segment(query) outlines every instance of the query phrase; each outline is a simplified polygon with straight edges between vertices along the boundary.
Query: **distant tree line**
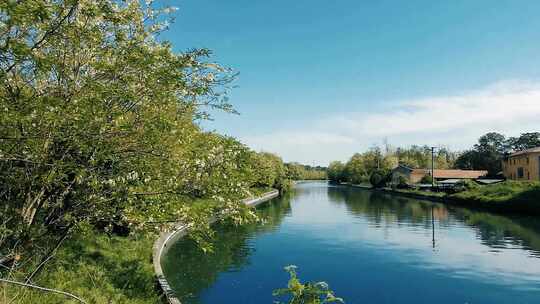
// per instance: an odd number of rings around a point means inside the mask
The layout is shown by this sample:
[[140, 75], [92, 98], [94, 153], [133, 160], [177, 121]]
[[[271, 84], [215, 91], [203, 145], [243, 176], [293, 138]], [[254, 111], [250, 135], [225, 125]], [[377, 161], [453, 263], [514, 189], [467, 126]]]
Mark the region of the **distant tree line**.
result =
[[327, 180], [327, 168], [319, 166], [314, 166], [304, 165], [294, 162], [286, 164], [286, 169], [288, 173], [288, 178], [292, 180]]
[[[399, 164], [405, 165], [414, 168], [431, 168], [431, 148], [428, 146], [412, 146], [408, 148], [395, 148], [387, 146], [383, 149], [378, 147], [374, 147], [363, 153], [356, 153], [345, 163], [337, 161], [331, 162], [328, 168], [328, 176], [329, 180], [339, 182], [349, 182], [355, 184], [369, 183], [371, 182], [379, 184], [385, 181], [391, 170]], [[458, 155], [441, 146], [435, 153], [435, 168], [452, 168], [453, 165]]]
[[[387, 145], [382, 149], [378, 147], [374, 147], [363, 153], [356, 153], [346, 162], [334, 161], [330, 163], [327, 172], [329, 180], [337, 182], [347, 182], [355, 184], [368, 183], [382, 185], [388, 181], [390, 171], [399, 164], [414, 168], [420, 168], [431, 169], [432, 157], [431, 146], [412, 146], [408, 148], [394, 148]], [[491, 132], [480, 137], [477, 143], [470, 149], [463, 152], [454, 152], [444, 147], [436, 147], [434, 157], [434, 165], [436, 169], [454, 169], [487, 170], [490, 177], [500, 176], [502, 161], [506, 154], [540, 146], [540, 132], [524, 133], [517, 137], [506, 137], [502, 134]]]

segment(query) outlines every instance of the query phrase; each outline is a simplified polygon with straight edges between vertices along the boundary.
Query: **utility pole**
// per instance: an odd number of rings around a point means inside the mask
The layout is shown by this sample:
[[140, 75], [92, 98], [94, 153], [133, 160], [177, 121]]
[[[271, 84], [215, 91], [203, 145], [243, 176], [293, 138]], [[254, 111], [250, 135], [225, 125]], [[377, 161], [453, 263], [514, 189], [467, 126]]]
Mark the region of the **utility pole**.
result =
[[434, 155], [435, 147], [431, 147], [432, 164], [431, 172], [432, 182], [432, 190], [434, 187], [435, 180], [434, 173]]

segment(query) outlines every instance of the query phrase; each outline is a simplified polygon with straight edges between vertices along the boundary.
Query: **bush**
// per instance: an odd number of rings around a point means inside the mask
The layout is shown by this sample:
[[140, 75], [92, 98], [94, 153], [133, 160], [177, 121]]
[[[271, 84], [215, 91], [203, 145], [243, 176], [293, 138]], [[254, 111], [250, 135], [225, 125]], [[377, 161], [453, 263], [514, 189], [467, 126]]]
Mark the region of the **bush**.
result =
[[477, 185], [473, 188], [453, 195], [455, 198], [485, 202], [502, 202], [525, 203], [536, 205], [540, 196], [540, 183], [536, 182], [523, 182], [508, 181], [492, 185], [481, 186]]
[[403, 176], [400, 175], [397, 180], [397, 188], [400, 189], [404, 189], [409, 188], [408, 180]]
[[[274, 296], [288, 296], [288, 304], [310, 304], [333, 303], [344, 303], [343, 299], [335, 296], [333, 291], [329, 289], [329, 285], [324, 282], [312, 282], [302, 283], [298, 277], [296, 271], [296, 266], [291, 265], [284, 268], [289, 273], [290, 277], [287, 287], [276, 290], [273, 293]], [[284, 304], [283, 302], [276, 301], [273, 303]]]
[[432, 184], [433, 180], [433, 179], [431, 175], [426, 175], [421, 179], [420, 183], [423, 184]]
[[473, 190], [478, 188], [479, 187], [480, 187], [477, 183], [471, 180], [462, 180], [457, 183], [454, 189], [455, 192], [459, 192]]
[[369, 181], [373, 187], [377, 188], [381, 188], [385, 186], [388, 180], [387, 176], [384, 172], [380, 171], [376, 171], [371, 174]]

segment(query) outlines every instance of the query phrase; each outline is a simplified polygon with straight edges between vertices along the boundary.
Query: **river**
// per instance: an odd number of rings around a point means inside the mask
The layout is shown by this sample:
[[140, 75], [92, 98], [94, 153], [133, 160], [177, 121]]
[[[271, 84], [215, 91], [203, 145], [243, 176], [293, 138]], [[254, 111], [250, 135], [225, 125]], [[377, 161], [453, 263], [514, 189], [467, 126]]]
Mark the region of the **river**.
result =
[[181, 240], [172, 246], [162, 260], [165, 275], [184, 304], [234, 304], [273, 303], [272, 290], [286, 286], [289, 277], [282, 267], [293, 264], [297, 266], [300, 278], [305, 281], [325, 281], [347, 303], [467, 303], [471, 304], [482, 303], [540, 303], [540, 221], [536, 218], [521, 216], [509, 217], [349, 187], [329, 185], [323, 181], [299, 184], [291, 195], [273, 200], [258, 208], [262, 223], [238, 227], [222, 224], [216, 226], [217, 232], [213, 244], [213, 253], [202, 253], [190, 239]]

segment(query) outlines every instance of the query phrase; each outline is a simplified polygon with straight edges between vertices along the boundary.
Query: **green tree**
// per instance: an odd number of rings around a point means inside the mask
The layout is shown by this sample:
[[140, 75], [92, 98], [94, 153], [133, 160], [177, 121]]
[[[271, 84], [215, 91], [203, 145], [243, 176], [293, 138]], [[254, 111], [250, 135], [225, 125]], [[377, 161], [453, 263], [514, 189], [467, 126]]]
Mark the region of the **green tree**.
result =
[[[418, 146], [414, 145], [408, 148], [401, 148], [397, 150], [396, 155], [399, 161], [399, 163], [408, 166], [412, 168], [424, 168], [428, 169], [431, 168], [431, 162], [432, 158], [431, 153], [431, 147], [427, 146]], [[440, 169], [444, 169], [451, 168], [454, 164], [456, 158], [456, 154], [443, 147], [439, 147], [436, 149], [435, 162], [435, 167]]]
[[518, 137], [511, 137], [507, 139], [506, 145], [509, 150], [517, 151], [521, 151], [532, 148], [540, 147], [540, 132], [532, 132], [528, 133], [523, 133]]
[[305, 170], [303, 166], [297, 163], [288, 163], [284, 166], [286, 166], [286, 174], [289, 179], [294, 180], [300, 180], [304, 178], [305, 174]]
[[375, 188], [380, 188], [385, 187], [387, 183], [389, 178], [389, 172], [385, 170], [380, 170], [380, 169], [372, 172], [369, 180], [371, 185]]
[[[123, 227], [129, 230], [147, 228], [147, 223], [174, 219], [195, 224], [208, 232], [207, 218], [217, 213], [250, 216], [239, 199], [263, 178], [255, 169], [260, 164], [268, 165], [267, 186], [274, 186], [284, 175], [283, 163], [276, 157], [267, 157], [260, 163], [253, 159], [251, 151], [234, 139], [200, 131], [198, 120], [208, 118], [208, 108], [234, 112], [226, 97], [228, 85], [235, 76], [230, 70], [210, 61], [211, 51], [204, 49], [195, 49], [180, 53], [174, 52], [170, 43], [155, 39], [166, 28], [171, 8], [155, 9], [137, 0], [125, 1], [103, 0], [34, 0], [29, 1], [0, 1], [0, 201], [4, 202], [0, 218], [0, 262], [14, 261], [20, 257], [23, 261], [16, 264], [31, 268], [30, 259], [46, 261], [48, 254], [82, 223], [89, 223], [106, 230]], [[205, 204], [196, 204], [198, 198], [206, 198]]]
[[334, 161], [329, 164], [328, 169], [328, 178], [332, 181], [337, 182], [341, 182], [345, 181], [346, 177], [345, 176], [345, 166], [342, 162], [336, 161]]
[[501, 164], [503, 156], [507, 148], [507, 144], [504, 135], [492, 132], [484, 135], [479, 138], [478, 143], [474, 145], [473, 150], [466, 151], [459, 156], [455, 163], [455, 167], [461, 169], [487, 170], [490, 176], [497, 176], [502, 169]]
[[257, 187], [268, 188], [272, 187], [281, 190], [288, 190], [291, 186], [291, 180], [287, 176], [287, 172], [286, 167], [281, 158], [274, 154], [266, 152], [261, 152], [257, 153], [253, 153], [252, 157], [254, 165], [254, 175], [255, 177], [253, 186]]
[[359, 153], [355, 153], [351, 158], [345, 165], [345, 176], [347, 181], [355, 184], [359, 184], [365, 182], [369, 180], [369, 173], [366, 167], [366, 161], [363, 155]]

